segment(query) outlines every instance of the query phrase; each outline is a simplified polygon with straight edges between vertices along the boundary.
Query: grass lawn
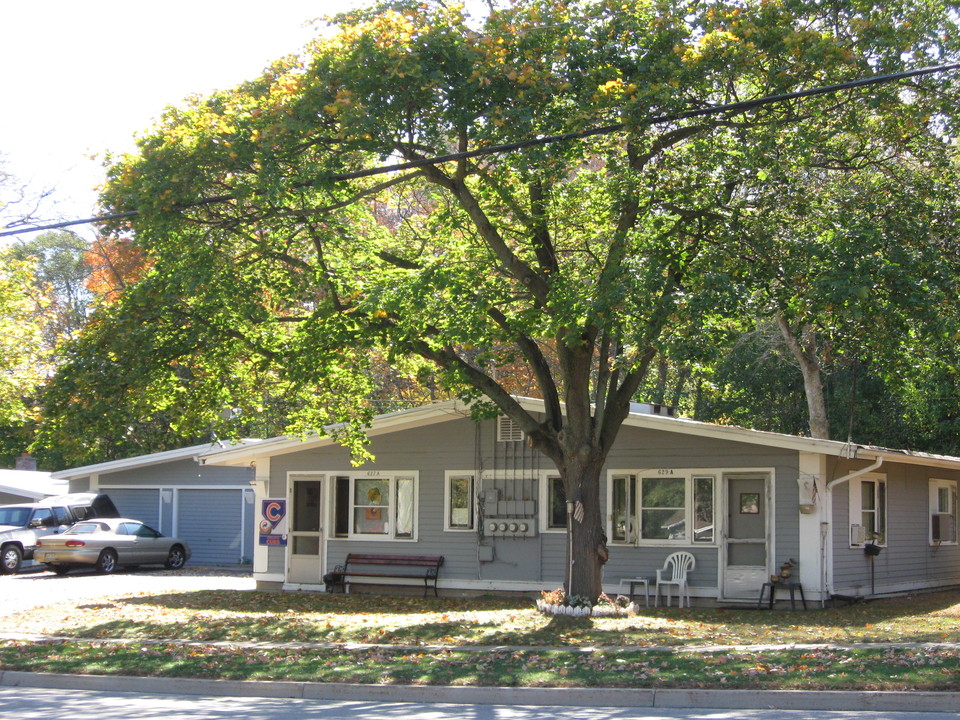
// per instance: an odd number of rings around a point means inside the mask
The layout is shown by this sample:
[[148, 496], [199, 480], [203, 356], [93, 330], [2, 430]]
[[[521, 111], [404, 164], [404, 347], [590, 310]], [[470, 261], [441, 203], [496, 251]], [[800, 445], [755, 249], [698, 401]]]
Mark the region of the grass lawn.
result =
[[[0, 619], [0, 632], [56, 635], [74, 639], [51, 641], [0, 641], [0, 668], [11, 670], [269, 680], [276, 679], [333, 682], [583, 687], [642, 687], [935, 690], [960, 690], [960, 654], [955, 647], [938, 647], [940, 643], [960, 643], [960, 593], [941, 593], [877, 601], [848, 607], [804, 612], [756, 610], [645, 608], [632, 617], [595, 619], [553, 618], [539, 614], [529, 599], [477, 598], [468, 599], [216, 591], [118, 597], [95, 603], [57, 605]], [[886, 643], [925, 643], [924, 647], [888, 647]], [[231, 643], [283, 643], [279, 648]], [[804, 648], [775, 647], [794, 644], [818, 645]], [[837, 648], [836, 644], [857, 644], [857, 648]]]

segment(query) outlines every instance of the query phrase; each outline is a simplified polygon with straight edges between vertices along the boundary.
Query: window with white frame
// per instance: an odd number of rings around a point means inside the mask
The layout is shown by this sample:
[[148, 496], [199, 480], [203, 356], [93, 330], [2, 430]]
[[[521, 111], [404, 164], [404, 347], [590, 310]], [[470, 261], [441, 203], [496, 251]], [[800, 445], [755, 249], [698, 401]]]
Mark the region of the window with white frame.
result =
[[553, 475], [548, 478], [549, 503], [548, 508], [549, 514], [548, 527], [553, 528], [566, 528], [567, 524], [567, 500], [562, 477]]
[[929, 483], [930, 542], [934, 544], [957, 544], [957, 482], [951, 480], [931, 479]]
[[849, 481], [849, 506], [850, 546], [860, 547], [867, 543], [885, 546], [887, 542], [887, 485], [885, 477], [877, 475], [867, 475]]
[[541, 532], [561, 532], [567, 530], [567, 516], [566, 495], [561, 476], [554, 471], [552, 472], [541, 472], [538, 477], [539, 521]]
[[334, 528], [337, 536], [359, 539], [387, 539], [410, 540], [416, 539], [417, 473], [376, 473], [361, 472], [337, 475], [335, 479], [334, 502]]
[[693, 484], [693, 542], [713, 543], [715, 539], [715, 480], [713, 476], [699, 475], [694, 475], [692, 480]]
[[635, 509], [634, 494], [636, 486], [635, 475], [615, 475], [611, 478], [610, 487], [611, 528], [608, 534], [614, 543], [623, 543], [630, 544], [635, 542], [637, 538], [637, 525]]
[[638, 496], [640, 509], [640, 538], [644, 540], [686, 540], [688, 531], [686, 478], [681, 477], [641, 477]]
[[608, 485], [608, 533], [612, 543], [626, 544], [659, 543], [687, 544], [696, 543], [713, 543], [715, 539], [715, 503], [716, 483], [715, 476], [693, 471], [658, 471], [643, 473], [611, 473]]
[[452, 531], [468, 531], [475, 529], [475, 507], [474, 474], [467, 472], [447, 472], [445, 487], [445, 530]]

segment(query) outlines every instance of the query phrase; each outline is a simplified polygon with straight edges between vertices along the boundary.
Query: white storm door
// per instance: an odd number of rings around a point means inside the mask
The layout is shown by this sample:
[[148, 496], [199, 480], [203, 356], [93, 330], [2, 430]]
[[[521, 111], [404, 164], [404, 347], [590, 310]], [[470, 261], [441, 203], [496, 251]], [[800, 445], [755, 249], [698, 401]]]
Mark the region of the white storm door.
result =
[[323, 573], [322, 493], [323, 476], [318, 475], [291, 475], [289, 505], [292, 514], [290, 527], [288, 553], [289, 562], [287, 582], [299, 584], [321, 584]]
[[768, 580], [768, 520], [769, 514], [766, 476], [749, 477], [729, 477], [724, 479], [726, 499], [726, 529], [724, 535], [724, 564], [723, 597], [727, 599], [757, 599], [762, 584]]

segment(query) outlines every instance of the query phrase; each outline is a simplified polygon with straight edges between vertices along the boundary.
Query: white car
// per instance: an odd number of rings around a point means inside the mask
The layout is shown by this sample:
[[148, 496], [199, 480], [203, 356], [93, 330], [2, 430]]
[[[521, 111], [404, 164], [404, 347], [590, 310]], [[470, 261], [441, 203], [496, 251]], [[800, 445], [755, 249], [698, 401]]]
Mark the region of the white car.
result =
[[100, 518], [78, 522], [61, 534], [46, 536], [38, 541], [34, 557], [36, 561], [45, 564], [57, 574], [65, 574], [72, 568], [84, 566], [94, 566], [99, 573], [111, 573], [120, 566], [131, 567], [149, 564], [162, 564], [171, 569], [180, 569], [190, 557], [190, 549], [187, 543], [176, 538], [167, 537], [152, 528], [137, 520], [126, 518]]
[[19, 570], [23, 561], [33, 559], [38, 538], [63, 532], [74, 523], [91, 518], [116, 517], [120, 514], [108, 496], [94, 493], [73, 493], [44, 499], [35, 503], [25, 503], [0, 506], [0, 573], [11, 574]]

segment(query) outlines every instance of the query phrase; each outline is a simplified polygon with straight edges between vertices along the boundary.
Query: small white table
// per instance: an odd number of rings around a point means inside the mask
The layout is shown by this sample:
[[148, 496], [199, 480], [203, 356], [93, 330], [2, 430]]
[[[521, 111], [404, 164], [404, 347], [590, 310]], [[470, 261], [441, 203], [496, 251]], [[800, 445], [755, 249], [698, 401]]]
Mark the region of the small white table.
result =
[[644, 592], [645, 606], [649, 607], [649, 578], [643, 577], [636, 577], [634, 578], [625, 578], [620, 580], [620, 595], [624, 594], [623, 590], [625, 585], [629, 585], [629, 591], [627, 595], [632, 602], [636, 593], [636, 587], [642, 585]]

